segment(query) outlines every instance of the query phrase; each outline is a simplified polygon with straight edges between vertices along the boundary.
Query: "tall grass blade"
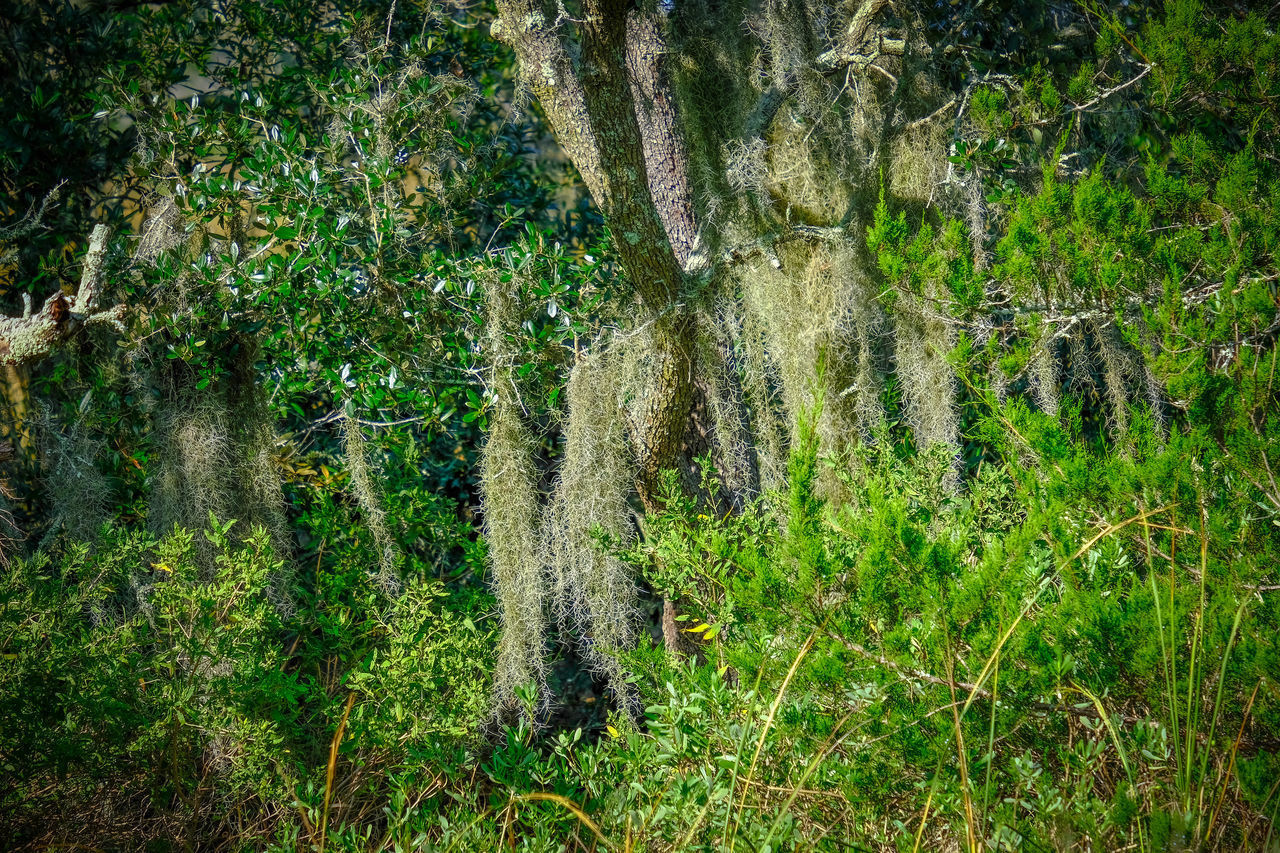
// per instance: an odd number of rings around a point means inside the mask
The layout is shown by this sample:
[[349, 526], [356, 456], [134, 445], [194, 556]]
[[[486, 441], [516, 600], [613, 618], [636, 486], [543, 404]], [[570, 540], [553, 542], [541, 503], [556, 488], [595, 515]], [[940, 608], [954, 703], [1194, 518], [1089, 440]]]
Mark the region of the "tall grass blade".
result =
[[533, 792], [511, 796], [513, 802], [525, 802], [548, 801], [560, 806], [568, 811], [584, 826], [593, 833], [599, 842], [609, 849], [614, 849], [615, 845], [607, 839], [596, 822], [589, 817], [582, 808], [568, 798], [558, 794], [543, 792]]
[[764, 743], [771, 728], [777, 712], [801, 663], [812, 647], [821, 628], [818, 628], [811, 632], [793, 661], [771, 705], [763, 728], [759, 737], [747, 775], [744, 780], [743, 791], [735, 817], [733, 830], [729, 838], [729, 849], [731, 849], [740, 821], [746, 798]]
[[344, 735], [347, 722], [355, 700], [355, 691], [349, 694], [342, 717], [332, 740], [330, 747], [326, 773], [326, 781], [320, 827], [319, 852], [324, 853], [327, 837], [327, 822], [329, 814], [339, 746]]

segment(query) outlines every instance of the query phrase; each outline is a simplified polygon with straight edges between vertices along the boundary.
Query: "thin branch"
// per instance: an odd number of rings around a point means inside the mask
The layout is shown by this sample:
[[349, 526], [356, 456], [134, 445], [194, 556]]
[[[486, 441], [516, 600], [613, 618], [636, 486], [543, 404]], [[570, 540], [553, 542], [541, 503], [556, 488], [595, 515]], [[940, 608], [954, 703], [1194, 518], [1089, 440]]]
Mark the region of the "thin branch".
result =
[[1154, 66], [1150, 65], [1146, 65], [1140, 73], [1126, 82], [1101, 93], [1091, 100], [1073, 107], [1067, 112], [1082, 112], [1109, 98], [1113, 95], [1131, 86], [1144, 77], [1151, 71]]
[[58, 201], [62, 190], [67, 181], [63, 180], [54, 186], [44, 197], [37, 207], [33, 206], [21, 220], [13, 225], [0, 228], [0, 242], [12, 243], [25, 239], [41, 227], [50, 207]]
[[903, 127], [903, 131], [910, 131], [927, 124], [942, 116], [947, 111], [956, 106], [957, 102], [954, 97], [925, 117], [910, 122]]

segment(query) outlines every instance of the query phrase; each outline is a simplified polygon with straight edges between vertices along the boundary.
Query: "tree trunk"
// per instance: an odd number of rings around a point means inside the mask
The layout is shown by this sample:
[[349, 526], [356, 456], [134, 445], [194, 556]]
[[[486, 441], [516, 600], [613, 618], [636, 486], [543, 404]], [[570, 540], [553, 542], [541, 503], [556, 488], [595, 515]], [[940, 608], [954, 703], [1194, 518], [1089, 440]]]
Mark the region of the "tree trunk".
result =
[[661, 71], [663, 48], [655, 12], [628, 12], [626, 0], [590, 0], [585, 4], [586, 20], [580, 27], [581, 59], [574, 65], [562, 37], [566, 25], [558, 21], [554, 4], [525, 0], [502, 0], [494, 33], [514, 47], [527, 85], [539, 98], [559, 141], [573, 160], [614, 233], [623, 267], [654, 327], [656, 371], [643, 420], [637, 427], [641, 466], [636, 488], [647, 510], [659, 509], [661, 471], [671, 467], [681, 447], [693, 396], [696, 319], [679, 304], [687, 283], [683, 264], [693, 249], [696, 233], [687, 175], [688, 153], [679, 133], [674, 96]]
[[[662, 509], [663, 472], [682, 467], [681, 487], [696, 495], [698, 484], [690, 459], [696, 452], [709, 452], [708, 382], [698, 374], [718, 375], [697, 362], [717, 351], [698, 342], [707, 336], [699, 326], [699, 301], [710, 288], [725, 285], [731, 265], [764, 253], [780, 266], [771, 246], [796, 236], [766, 233], [779, 224], [791, 229], [792, 203], [785, 199], [771, 210], [758, 184], [752, 202], [737, 209], [764, 211], [757, 222], [736, 223], [727, 230], [722, 208], [714, 219], [697, 204], [719, 179], [724, 187], [751, 183], [726, 174], [729, 158], [764, 151], [778, 110], [805, 84], [850, 67], [864, 72], [882, 55], [902, 56], [905, 43], [882, 35], [873, 22], [888, 0], [864, 0], [858, 7], [833, 10], [848, 22], [830, 44], [819, 44], [805, 4], [773, 2], [751, 7], [686, 0], [665, 4], [624, 0], [583, 0], [574, 17], [556, 0], [498, 0], [499, 16], [491, 32], [514, 49], [525, 86], [538, 98], [560, 144], [573, 161], [611, 229], [620, 260], [652, 334], [654, 368], [634, 437], [639, 461], [635, 490], [648, 513]], [[663, 626], [668, 648], [680, 645], [672, 602], [664, 602]], [[827, 210], [850, 194], [843, 191], [810, 206]], [[756, 94], [762, 54], [766, 55], [768, 87]], [[738, 115], [720, 108], [719, 97], [737, 97]], [[751, 37], [743, 37], [744, 15], [754, 22]], [[702, 194], [694, 191], [695, 155]], [[723, 258], [708, 256], [732, 243]], [[765, 50], [746, 41], [762, 36]], [[722, 40], [723, 51], [706, 47]], [[830, 227], [843, 240], [844, 227]]]
[[[656, 11], [627, 10], [627, 0], [588, 0], [580, 31], [581, 58], [577, 66], [570, 60], [554, 5], [533, 0], [500, 0], [501, 17], [493, 32], [515, 48], [525, 81], [541, 101], [558, 139], [574, 162], [613, 230], [622, 265], [653, 325], [655, 373], [636, 435], [640, 465], [635, 487], [647, 512], [660, 510], [662, 473], [674, 465], [682, 448], [694, 395], [696, 319], [679, 304], [686, 287], [685, 267], [696, 243], [694, 208], [689, 188], [687, 147], [680, 135], [675, 96], [663, 69], [665, 50]], [[681, 647], [673, 603], [664, 600], [663, 627], [667, 648], [674, 651]]]

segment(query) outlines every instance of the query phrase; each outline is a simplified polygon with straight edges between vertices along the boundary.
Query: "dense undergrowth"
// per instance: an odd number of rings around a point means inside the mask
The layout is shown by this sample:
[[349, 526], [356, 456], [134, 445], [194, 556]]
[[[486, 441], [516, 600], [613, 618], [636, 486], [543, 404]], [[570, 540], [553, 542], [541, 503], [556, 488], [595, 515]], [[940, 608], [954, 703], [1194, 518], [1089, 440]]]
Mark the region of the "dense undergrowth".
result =
[[[1073, 446], [1047, 418], [1008, 407], [987, 414], [1026, 437], [1036, 465], [986, 460], [960, 491], [949, 490], [947, 458], [903, 454], [890, 435], [847, 460], [819, 460], [812, 440], [792, 454], [790, 488], [732, 516], [711, 519], [674, 497], [645, 542], [623, 556], [662, 569], [650, 583], [679, 596], [701, 653], [681, 662], [646, 640], [624, 660], [645, 711], [566, 729], [537, 729], [538, 694], [526, 695], [530, 717], [485, 739], [494, 629], [487, 592], [440, 580], [424, 561], [411, 561], [403, 593], [390, 599], [366, 571], [377, 545], [333, 539], [334, 569], [281, 587], [281, 567], [264, 532], [234, 544], [221, 523], [210, 524], [216, 569], [200, 573], [188, 533], [157, 540], [112, 530], [97, 548], [14, 560], [3, 582], [3, 748], [12, 829], [29, 831], [54, 817], [127, 847], [143, 838], [288, 849], [322, 843], [329, 849], [621, 849], [923, 849], [981, 845], [994, 849], [1268, 849], [1277, 805], [1277, 566], [1280, 560], [1274, 500], [1204, 431], [1180, 432], [1126, 456]], [[840, 500], [814, 497], [815, 477], [824, 466], [841, 477]], [[406, 495], [392, 505], [422, 512]]]
[[[726, 259], [680, 294], [702, 375], [692, 440], [656, 506], [637, 495], [638, 429], [659, 355], [611, 240], [521, 88], [486, 7], [340, 3], [236, 3], [28, 4], [0, 24], [25, 61], [0, 75], [5, 113], [0, 238], [5, 310], [74, 278], [88, 220], [115, 224], [106, 296], [127, 306], [125, 332], [88, 332], [37, 365], [4, 366], [0, 498], [0, 847], [6, 849], [358, 851], [1280, 850], [1280, 533], [1277, 248], [1280, 243], [1280, 48], [1274, 16], [1199, 4], [878, 4], [893, 25], [927, 34], [856, 87], [817, 75], [788, 83], [797, 16], [841, 31], [850, 4], [712, 4], [758, 24], [710, 35], [685, 18], [681, 98], [717, 97], [690, 145], [725, 174], [695, 174]], [[720, 140], [778, 74], [789, 106], [757, 138]], [[672, 616], [684, 653], [664, 646], [659, 614]], [[911, 113], [900, 138], [875, 135]], [[62, 169], [61, 151], [97, 150]]]

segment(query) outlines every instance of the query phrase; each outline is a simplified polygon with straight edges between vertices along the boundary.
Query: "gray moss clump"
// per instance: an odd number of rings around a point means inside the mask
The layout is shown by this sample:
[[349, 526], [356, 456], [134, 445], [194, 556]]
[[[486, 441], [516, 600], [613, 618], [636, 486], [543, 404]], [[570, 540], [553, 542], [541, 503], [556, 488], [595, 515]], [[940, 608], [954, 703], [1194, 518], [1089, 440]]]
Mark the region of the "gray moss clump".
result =
[[480, 477], [488, 558], [502, 626], [494, 679], [495, 714], [505, 716], [519, 708], [517, 689], [531, 685], [544, 694], [547, 672], [547, 621], [544, 608], [545, 578], [538, 547], [540, 507], [532, 437], [515, 409], [500, 402], [491, 418], [489, 434], [482, 454]]
[[49, 409], [41, 407], [36, 420], [43, 460], [45, 489], [52, 506], [52, 518], [48, 536], [64, 536], [72, 543], [92, 544], [96, 542], [103, 526], [110, 517], [108, 509], [112, 491], [106, 478], [97, 466], [96, 461], [104, 446], [102, 441], [93, 437], [76, 422], [64, 430]]
[[550, 571], [554, 595], [552, 609], [560, 625], [578, 638], [581, 656], [594, 671], [604, 677], [624, 708], [635, 703], [617, 654], [631, 646], [638, 617], [636, 606], [637, 591], [630, 567], [616, 557], [613, 549], [630, 543], [634, 531], [628, 499], [637, 470], [627, 439], [618, 396], [618, 358], [607, 350], [598, 354], [585, 353], [576, 360], [568, 384], [568, 416], [564, 427], [565, 447], [552, 496], [543, 519], [541, 557]]
[[494, 403], [480, 462], [480, 485], [488, 559], [502, 627], [494, 679], [494, 714], [499, 721], [521, 711], [519, 690], [532, 686], [541, 704], [546, 702], [547, 644], [546, 577], [539, 548], [542, 511], [539, 489], [539, 471], [534, 459], [536, 444], [516, 392], [514, 336], [520, 325], [517, 299], [500, 282], [493, 282], [487, 291], [485, 352], [490, 366], [489, 388]]
[[1107, 424], [1113, 440], [1122, 446], [1129, 432], [1129, 401], [1139, 395], [1137, 391], [1146, 373], [1141, 357], [1124, 340], [1116, 324], [1109, 320], [1103, 321], [1094, 321], [1092, 325], [1102, 374], [1103, 385], [1108, 403]]
[[[249, 342], [244, 342], [227, 375], [203, 388], [196, 387], [188, 374], [162, 372], [152, 379], [162, 390], [153, 410], [152, 451], [158, 464], [152, 478], [147, 522], [154, 536], [165, 538], [177, 527], [198, 533], [194, 538], [195, 557], [205, 572], [213, 572], [214, 550], [202, 532], [207, 528], [211, 515], [222, 521], [235, 520], [234, 535], [242, 539], [256, 528], [266, 529], [275, 554], [284, 559], [282, 572], [290, 569], [291, 540], [286, 523], [280, 477], [274, 461], [275, 437], [262, 393], [254, 378], [253, 361], [256, 351]], [[284, 611], [289, 609], [286, 592], [289, 577], [271, 578], [276, 605]], [[144, 370], [134, 380], [149, 378]]]
[[[205, 530], [211, 514], [220, 519], [234, 518], [234, 484], [231, 473], [234, 469], [235, 456], [225, 408], [218, 396], [187, 392], [172, 396], [160, 407], [155, 420], [157, 472], [152, 478], [148, 520], [153, 534], [159, 539], [171, 534], [176, 527], [194, 531]], [[194, 538], [196, 559], [207, 573], [213, 570], [214, 549], [204, 536]]]
[[360, 509], [363, 521], [373, 538], [378, 558], [376, 577], [379, 584], [390, 593], [398, 593], [402, 587], [397, 568], [401, 555], [389, 531], [381, 495], [375, 481], [369, 458], [369, 451], [360, 422], [350, 413], [348, 406], [348, 413], [342, 424], [344, 456], [350, 481], [350, 491]]
[[1053, 329], [1046, 327], [1041, 333], [1028, 366], [1031, 393], [1040, 409], [1051, 416], [1057, 417], [1060, 407], [1060, 376], [1057, 353], [1058, 347], [1058, 339]]
[[956, 328], [931, 308], [926, 300], [915, 300], [901, 294], [895, 314], [895, 361], [896, 373], [902, 387], [907, 419], [919, 447], [923, 449], [938, 445], [958, 450], [958, 408], [956, 402], [956, 380], [953, 369], [947, 357], [956, 344]]
[[[856, 250], [846, 238], [835, 237], [789, 243], [774, 262], [763, 257], [741, 270], [744, 322], [743, 388], [757, 425], [759, 445], [767, 449], [761, 464], [762, 481], [769, 487], [780, 485], [788, 446], [795, 441], [805, 412], [815, 411], [818, 394], [824, 401], [816, 428], [823, 454], [839, 456], [861, 440], [870, 440], [883, 418], [882, 397], [886, 339], [891, 326]], [[771, 434], [774, 390], [786, 423], [783, 443]]]
[[703, 338], [699, 362], [706, 377], [707, 401], [715, 446], [714, 459], [723, 491], [735, 507], [740, 509], [761, 491], [761, 460], [756, 443], [757, 433], [764, 437], [776, 432], [776, 424], [759, 422], [748, 400], [749, 392], [746, 386], [746, 351], [740, 305], [735, 299], [723, 298], [716, 304], [714, 312], [700, 327], [709, 331]]
[[753, 313], [742, 312], [741, 348], [742, 352], [739, 362], [744, 401], [748, 409], [754, 439], [761, 486], [765, 490], [781, 488], [785, 483], [789, 434], [785, 406], [782, 399], [782, 381], [775, 361], [768, 356], [765, 343], [767, 332], [765, 323]]

